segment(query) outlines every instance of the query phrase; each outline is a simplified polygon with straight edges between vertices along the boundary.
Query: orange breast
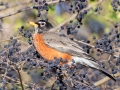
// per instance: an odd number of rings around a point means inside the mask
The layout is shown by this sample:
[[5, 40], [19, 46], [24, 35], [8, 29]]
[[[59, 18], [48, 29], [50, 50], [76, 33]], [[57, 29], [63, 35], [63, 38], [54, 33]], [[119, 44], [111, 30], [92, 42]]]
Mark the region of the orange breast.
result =
[[72, 57], [71, 55], [64, 53], [61, 52], [47, 46], [44, 42], [43, 37], [42, 39], [42, 34], [35, 34], [33, 38], [34, 40], [34, 44], [36, 48], [36, 49], [40, 55], [44, 58], [48, 60], [54, 60], [54, 57], [61, 58], [64, 60], [66, 60], [71, 61]]

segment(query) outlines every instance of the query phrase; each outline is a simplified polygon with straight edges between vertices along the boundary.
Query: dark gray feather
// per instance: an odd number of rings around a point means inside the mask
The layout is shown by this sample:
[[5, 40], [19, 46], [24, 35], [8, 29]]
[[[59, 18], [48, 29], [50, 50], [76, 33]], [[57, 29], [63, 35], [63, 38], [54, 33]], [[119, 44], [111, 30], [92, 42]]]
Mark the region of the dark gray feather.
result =
[[48, 32], [44, 33], [43, 34], [43, 38], [45, 42], [45, 44], [46, 44], [50, 47], [55, 49], [61, 52], [64, 52], [69, 54], [73, 56], [77, 56], [81, 58], [85, 58], [86, 60], [90, 60], [88, 62], [92, 63], [89, 65], [86, 63], [82, 64], [84, 65], [98, 70], [106, 75], [115, 81], [116, 81], [113, 76], [110, 75], [105, 69], [101, 68], [101, 66], [95, 62], [94, 63], [95, 59], [85, 52], [84, 52], [83, 48], [81, 48], [78, 44], [71, 40], [66, 36], [62, 36], [58, 33]]
[[66, 36], [63, 36], [58, 33], [49, 32], [45, 32], [43, 35], [43, 40], [44, 38], [45, 44], [46, 44], [50, 47], [55, 49], [61, 52], [64, 52], [74, 56], [82, 57], [90, 60], [95, 60], [95, 59], [85, 52], [84, 52], [83, 48], [81, 48], [78, 44], [71, 40]]

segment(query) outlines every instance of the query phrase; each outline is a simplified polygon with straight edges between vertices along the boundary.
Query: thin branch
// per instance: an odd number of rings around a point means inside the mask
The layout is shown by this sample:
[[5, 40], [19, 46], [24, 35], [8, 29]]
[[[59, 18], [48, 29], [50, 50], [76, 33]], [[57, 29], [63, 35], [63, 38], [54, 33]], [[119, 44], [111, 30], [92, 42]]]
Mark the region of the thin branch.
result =
[[[14, 66], [10, 66], [18, 73], [20, 81], [21, 82], [15, 81], [17, 82], [21, 84], [21, 86], [22, 90], [24, 90], [23, 85], [21, 76], [18, 68], [16, 70]], [[3, 79], [7, 78], [13, 81], [14, 81], [16, 80], [12, 79], [5, 75], [7, 74], [6, 72], [3, 76]], [[8, 58], [7, 65], [8, 65], [10, 61]], [[24, 85], [27, 86], [25, 83]], [[7, 70], [7, 69], [6, 68], [6, 70]]]
[[[6, 81], [5, 80], [5, 76], [6, 76], [8, 72], [7, 73], [8, 69], [6, 67], [5, 72], [5, 73], [3, 77], [3, 81]], [[3, 83], [2, 81], [1, 87], [3, 84]], [[7, 65], [8, 67], [8, 63], [7, 61]]]
[[[20, 84], [20, 82], [15, 80], [12, 78], [8, 76], [5, 76], [5, 78], [6, 78], [12, 81]], [[29, 85], [26, 85], [24, 82], [23, 85], [27, 86]], [[3, 78], [4, 76], [5, 75], [1, 75]]]
[[111, 55], [109, 55], [108, 60], [108, 62], [111, 58]]
[[77, 15], [78, 14], [73, 14], [73, 15], [62, 23], [58, 25], [58, 26], [54, 28], [56, 30], [60, 28], [60, 27], [64, 25], [72, 19], [74, 19]]
[[[108, 77], [106, 77], [94, 83], [95, 86], [97, 87], [103, 84], [109, 80], [111, 79]], [[120, 75], [120, 73], [116, 73], [118, 74], [114, 74], [114, 77], [119, 77]]]
[[20, 3], [13, 5], [0, 9], [0, 12], [7, 9], [13, 8], [20, 5], [24, 5], [32, 2], [32, 0], [30, 0], [30, 1], [22, 3]]
[[[99, 49], [101, 51], [103, 51], [103, 49], [99, 48], [97, 48], [93, 45], [86, 43], [82, 41], [79, 41], [75, 39], [73, 40], [75, 41], [82, 44], [89, 46], [89, 47]], [[115, 55], [113, 56], [117, 57], [119, 56]], [[111, 56], [110, 56], [108, 60], [109, 60]]]
[[55, 80], [51, 87], [51, 90], [53, 90], [54, 86], [56, 82], [56, 80]]
[[15, 12], [8, 14], [5, 15], [0, 17], [0, 19], [2, 19], [6, 17], [7, 17], [18, 14], [18, 13], [28, 10], [33, 9], [33, 7], [28, 7], [18, 10]]
[[91, 89], [92, 90], [96, 90], [93, 88], [89, 85], [88, 84], [77, 81], [76, 80], [77, 83], [82, 84]]
[[18, 76], [19, 74], [20, 83], [22, 90], [24, 90], [24, 87], [22, 81], [21, 75], [18, 68], [17, 67]]
[[84, 42], [83, 41], [79, 41], [75, 39], [73, 40], [75, 41], [82, 44], [89, 46], [93, 48], [95, 48], [95, 46]]
[[[1, 40], [0, 43], [8, 41], [12, 41], [9, 39], [5, 39], [7, 40]], [[15, 37], [14, 39], [18, 39], [24, 37], [22, 36], [17, 36], [19, 37]]]
[[[73, 15], [62, 23], [56, 27], [55, 26], [55, 30], [59, 29], [59, 28], [67, 23], [71, 20], [75, 18], [77, 15], [78, 14], [73, 14]], [[80, 11], [81, 12], [83, 12], [85, 10], [89, 10], [93, 8], [93, 6], [95, 6], [100, 4], [105, 0], [99, 0], [99, 1], [85, 8]]]
[[120, 87], [115, 88], [117, 89], [113, 89], [116, 90], [120, 90]]
[[[46, 3], [48, 4], [54, 4], [60, 2], [60, 0], [57, 0], [55, 1], [50, 1]], [[67, 1], [65, 0], [61, 0], [62, 1]]]
[[[10, 16], [15, 15], [24, 11], [30, 10], [33, 9], [34, 6], [30, 7], [28, 7], [15, 11], [17, 12], [10, 13], [0, 17], [0, 19], [2, 19]], [[48, 4], [52, 4], [60, 2], [58, 1], [60, 0], [56, 1], [52, 1], [46, 3]], [[66, 0], [62, 0], [64, 1]]]
[[[6, 33], [10, 36], [11, 36], [15, 39], [17, 39], [21, 38], [21, 36], [17, 36], [19, 37], [17, 38], [3, 29], [0, 29], [1, 30]], [[0, 41], [0, 43], [8, 41], [12, 41], [9, 39], [4, 40]], [[18, 41], [23, 43], [27, 45], [29, 45], [29, 44], [21, 40], [18, 40]]]

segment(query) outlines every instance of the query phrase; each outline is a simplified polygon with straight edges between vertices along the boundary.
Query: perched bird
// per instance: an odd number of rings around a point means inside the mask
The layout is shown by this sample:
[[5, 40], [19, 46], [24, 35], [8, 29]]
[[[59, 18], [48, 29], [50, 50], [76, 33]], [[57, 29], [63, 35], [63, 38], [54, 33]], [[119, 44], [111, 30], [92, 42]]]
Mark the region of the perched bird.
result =
[[[84, 52], [83, 48], [81, 47], [76, 43], [72, 40], [67, 37], [68, 36], [62, 35], [58, 32], [53, 31], [53, 26], [48, 22], [44, 20], [40, 20], [37, 22], [29, 22], [29, 24], [33, 25], [35, 29], [35, 33], [33, 37], [33, 41], [36, 48], [36, 49], [41, 56], [47, 60], [54, 60], [54, 57], [61, 58], [64, 60], [68, 60], [68, 63], [69, 65], [73, 63], [72, 60], [76, 61], [75, 62], [75, 63], [79, 63], [85, 66], [98, 70], [113, 80], [116, 81], [114, 77], [112, 76], [103, 68], [96, 62], [95, 63], [95, 59], [88, 54], [89, 53]], [[62, 65], [65, 63], [61, 63]]]

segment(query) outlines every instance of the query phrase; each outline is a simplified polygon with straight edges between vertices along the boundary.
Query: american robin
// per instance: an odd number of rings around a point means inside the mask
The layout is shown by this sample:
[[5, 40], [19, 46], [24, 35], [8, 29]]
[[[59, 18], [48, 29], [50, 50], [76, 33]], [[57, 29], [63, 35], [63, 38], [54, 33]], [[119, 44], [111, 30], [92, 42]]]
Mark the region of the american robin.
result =
[[[112, 76], [103, 68], [96, 62], [95, 63], [95, 58], [91, 57], [88, 53], [84, 52], [83, 48], [81, 47], [76, 43], [72, 40], [67, 37], [68, 36], [62, 35], [58, 32], [53, 32], [53, 26], [48, 22], [44, 20], [40, 20], [37, 22], [29, 22], [29, 24], [33, 25], [35, 29], [35, 33], [33, 37], [34, 44], [36, 48], [36, 49], [41, 56], [47, 60], [54, 60], [54, 57], [61, 58], [64, 60], [68, 60], [68, 64], [72, 64], [73, 63], [72, 60], [76, 61], [75, 62], [75, 63], [79, 63], [85, 66], [90, 67], [94, 69], [98, 70], [113, 80], [116, 81], [114, 77]], [[64, 64], [63, 62], [62, 64]]]

